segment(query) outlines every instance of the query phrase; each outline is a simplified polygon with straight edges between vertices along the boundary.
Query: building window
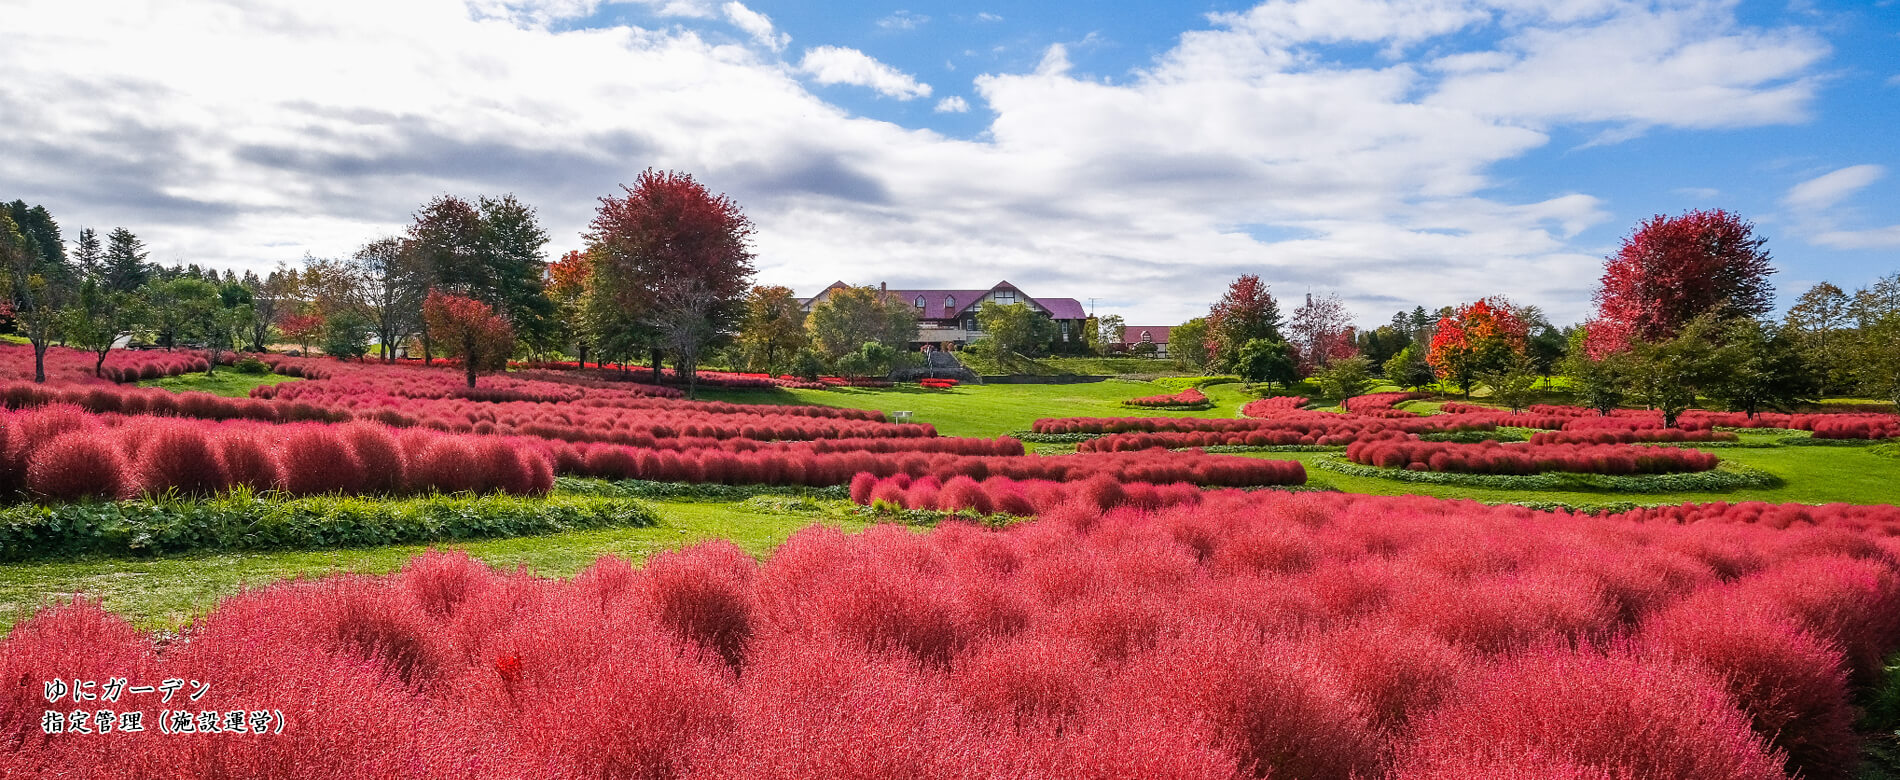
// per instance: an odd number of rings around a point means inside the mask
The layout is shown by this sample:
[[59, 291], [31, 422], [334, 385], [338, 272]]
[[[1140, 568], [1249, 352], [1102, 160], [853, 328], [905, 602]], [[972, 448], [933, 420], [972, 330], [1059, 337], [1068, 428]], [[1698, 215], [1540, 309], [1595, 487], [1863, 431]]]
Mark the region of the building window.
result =
[[1014, 290], [1002, 289], [994, 291], [994, 299], [997, 304], [1007, 305], [1016, 303], [1016, 294]]
[[966, 318], [964, 321], [964, 329], [970, 331], [976, 331], [976, 322], [974, 318]]
[[915, 307], [921, 310], [925, 307], [925, 297], [920, 295], [915, 298], [914, 303]]
[[956, 305], [956, 298], [953, 296], [947, 295], [944, 300], [944, 305], [946, 310], [953, 311]]
[[1140, 341], [1144, 343], [1152, 343], [1152, 337], [1149, 331], [1143, 330], [1140, 335]]

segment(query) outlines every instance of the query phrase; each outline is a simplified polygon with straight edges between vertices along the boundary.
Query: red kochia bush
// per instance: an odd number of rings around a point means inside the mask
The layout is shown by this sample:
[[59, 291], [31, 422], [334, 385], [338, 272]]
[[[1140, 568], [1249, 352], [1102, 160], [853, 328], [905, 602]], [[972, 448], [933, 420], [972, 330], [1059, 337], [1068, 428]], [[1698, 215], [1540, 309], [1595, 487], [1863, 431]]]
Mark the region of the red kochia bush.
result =
[[1525, 475], [1549, 471], [1606, 474], [1643, 474], [1705, 471], [1715, 468], [1719, 459], [1700, 450], [1607, 444], [1599, 445], [1569, 444], [1502, 444], [1492, 441], [1470, 444], [1389, 439], [1358, 441], [1348, 445], [1346, 455], [1352, 462], [1379, 467], [1464, 473]]
[[1190, 387], [1176, 394], [1141, 397], [1124, 400], [1122, 403], [1127, 406], [1156, 408], [1201, 406], [1210, 402], [1207, 396], [1197, 388]]
[[349, 443], [332, 431], [321, 427], [309, 427], [295, 433], [285, 440], [282, 449], [282, 482], [284, 491], [297, 496], [331, 493], [351, 494], [359, 491], [365, 482], [364, 466]]
[[93, 432], [77, 431], [58, 435], [36, 449], [26, 461], [26, 486], [28, 491], [39, 498], [56, 501], [73, 501], [85, 498], [120, 499], [130, 495], [135, 483], [129, 476], [129, 465], [113, 444]]
[[1746, 716], [1734, 707], [1718, 679], [1690, 663], [1627, 653], [1548, 649], [1528, 652], [1487, 673], [1472, 675], [1446, 697], [1447, 704], [1415, 725], [1413, 741], [1400, 753], [1399, 778], [1451, 778], [1483, 766], [1514, 766], [1528, 758], [1542, 765], [1555, 758], [1572, 768], [1560, 777], [1780, 779], [1782, 756], [1770, 752], [1750, 729]]
[[147, 428], [149, 438], [140, 445], [135, 468], [139, 491], [154, 495], [173, 490], [188, 496], [208, 496], [226, 489], [230, 484], [230, 477], [224, 467], [218, 452], [203, 430], [168, 424], [157, 429]]
[[1655, 616], [1643, 625], [1642, 640], [1650, 646], [1699, 663], [1720, 678], [1735, 701], [1750, 716], [1754, 730], [1773, 747], [1786, 754], [1789, 774], [1809, 778], [1849, 778], [1859, 759], [1859, 746], [1853, 730], [1855, 716], [1848, 702], [1845, 666], [1839, 650], [1804, 630], [1798, 622], [1744, 592], [1729, 588], [1707, 591]]

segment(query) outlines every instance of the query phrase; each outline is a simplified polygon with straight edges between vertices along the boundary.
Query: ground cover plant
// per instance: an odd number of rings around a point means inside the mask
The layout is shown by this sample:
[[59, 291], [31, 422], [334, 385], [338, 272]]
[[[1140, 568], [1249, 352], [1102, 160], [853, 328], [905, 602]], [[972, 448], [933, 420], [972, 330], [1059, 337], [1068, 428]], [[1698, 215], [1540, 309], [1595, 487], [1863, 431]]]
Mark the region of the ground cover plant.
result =
[[[954, 523], [922, 535], [890, 527], [850, 536], [819, 528], [797, 534], [762, 564], [723, 542], [660, 556], [640, 570], [608, 557], [570, 581], [499, 573], [457, 555], [423, 556], [390, 578], [341, 577], [273, 586], [231, 599], [161, 647], [89, 602], [44, 610], [0, 641], [0, 673], [28, 681], [2, 700], [7, 775], [102, 771], [143, 776], [600, 776], [966, 776], [1379, 777], [1849, 777], [1858, 758], [1851, 697], [1873, 683], [1900, 639], [1900, 562], [1895, 558], [1900, 509], [1722, 505], [1610, 515], [1556, 513], [1409, 498], [1219, 493], [1170, 509], [1057, 507], [1035, 522], [994, 532]], [[282, 711], [283, 734], [42, 733], [47, 709], [69, 722], [73, 702], [46, 703], [46, 680], [209, 682], [188, 712]], [[151, 696], [118, 702], [115, 710], [160, 709]]]

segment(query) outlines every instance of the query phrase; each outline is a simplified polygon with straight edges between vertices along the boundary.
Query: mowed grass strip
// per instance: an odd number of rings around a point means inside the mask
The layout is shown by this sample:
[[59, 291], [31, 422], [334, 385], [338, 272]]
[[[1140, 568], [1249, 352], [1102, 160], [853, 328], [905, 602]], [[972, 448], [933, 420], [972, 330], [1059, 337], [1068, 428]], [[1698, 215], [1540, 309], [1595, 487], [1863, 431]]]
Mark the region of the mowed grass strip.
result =
[[832, 390], [727, 390], [702, 392], [701, 398], [739, 403], [797, 404], [913, 412], [913, 422], [932, 424], [942, 436], [991, 437], [1029, 429], [1036, 419], [1052, 417], [1236, 417], [1239, 408], [1256, 397], [1235, 384], [1224, 384], [1201, 388], [1214, 404], [1210, 409], [1190, 411], [1147, 410], [1123, 406], [1120, 402], [1133, 398], [1174, 393], [1177, 389], [1150, 382], [1107, 380], [1099, 382], [1039, 385], [962, 385], [946, 390], [926, 390], [911, 386], [892, 388], [851, 388]]
[[432, 549], [466, 551], [470, 556], [501, 569], [525, 568], [542, 576], [571, 577], [602, 555], [614, 555], [639, 563], [652, 554], [715, 538], [729, 539], [756, 556], [764, 556], [801, 528], [822, 522], [849, 531], [862, 530], [869, 523], [826, 513], [761, 512], [737, 502], [647, 502], [661, 519], [654, 527], [605, 529], [480, 541], [301, 551], [185, 555], [157, 558], [106, 557], [0, 565], [0, 633], [51, 599], [69, 598], [76, 593], [101, 599], [105, 607], [123, 615], [143, 630], [177, 630], [214, 607], [219, 600], [247, 587], [259, 587], [281, 579], [318, 577], [343, 572], [382, 574], [396, 571], [411, 558]]

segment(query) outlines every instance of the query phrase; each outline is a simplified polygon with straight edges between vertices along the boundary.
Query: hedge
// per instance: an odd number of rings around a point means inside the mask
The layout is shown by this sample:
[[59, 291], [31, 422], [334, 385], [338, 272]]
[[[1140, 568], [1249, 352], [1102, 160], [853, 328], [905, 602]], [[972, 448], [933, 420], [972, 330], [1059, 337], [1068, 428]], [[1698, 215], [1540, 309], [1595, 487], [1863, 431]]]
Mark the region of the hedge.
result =
[[1783, 481], [1773, 474], [1750, 466], [1724, 461], [1716, 469], [1700, 472], [1631, 475], [1610, 475], [1551, 472], [1527, 475], [1505, 475], [1418, 471], [1361, 465], [1336, 455], [1322, 455], [1308, 462], [1308, 466], [1347, 475], [1420, 483], [1513, 490], [1533, 490], [1596, 491], [1637, 493], [1719, 492], [1748, 487], [1777, 487]]
[[12, 561], [72, 555], [128, 556], [214, 550], [252, 550], [363, 546], [531, 535], [592, 528], [652, 526], [658, 518], [645, 504], [599, 498], [577, 497], [529, 499], [495, 494], [478, 496], [434, 496], [403, 500], [373, 500], [333, 497], [270, 499], [239, 495], [192, 501], [166, 499], [71, 503], [51, 505], [21, 504], [0, 508], [0, 560]]

